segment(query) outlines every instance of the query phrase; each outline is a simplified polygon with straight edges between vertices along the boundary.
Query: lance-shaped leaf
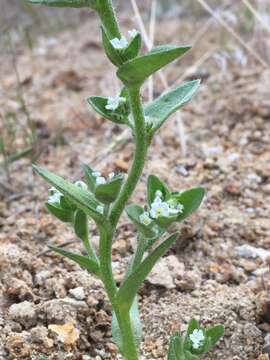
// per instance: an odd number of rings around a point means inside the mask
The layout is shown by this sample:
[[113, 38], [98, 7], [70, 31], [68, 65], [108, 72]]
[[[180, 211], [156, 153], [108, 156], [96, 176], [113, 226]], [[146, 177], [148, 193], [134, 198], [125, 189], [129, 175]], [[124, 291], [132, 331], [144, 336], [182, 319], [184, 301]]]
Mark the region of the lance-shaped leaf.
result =
[[182, 220], [183, 220], [194, 212], [200, 205], [204, 197], [205, 191], [202, 187], [197, 187], [183, 192], [178, 195], [175, 196], [178, 202], [182, 204], [184, 207], [182, 213], [178, 215], [177, 221]]
[[60, 204], [61, 208], [67, 210], [71, 210], [75, 211], [76, 209], [76, 208], [68, 199], [63, 196], [61, 196], [60, 199]]
[[89, 166], [85, 164], [83, 164], [82, 169], [84, 173], [85, 180], [87, 184], [89, 189], [94, 193], [96, 185], [96, 177], [93, 176], [93, 169]]
[[151, 121], [152, 125], [151, 133], [152, 133], [161, 127], [164, 122], [166, 121], [169, 116], [178, 110], [189, 101], [198, 89], [200, 84], [200, 80], [193, 80], [182, 85], [165, 93], [155, 100], [150, 104], [146, 106], [145, 111], [145, 116], [149, 117]]
[[152, 224], [146, 225], [143, 224], [140, 220], [140, 216], [144, 211], [140, 206], [133, 204], [126, 206], [126, 212], [128, 216], [132, 221], [134, 224], [136, 228], [144, 237], [149, 238], [153, 238], [157, 236], [157, 234], [153, 228]]
[[95, 260], [96, 256], [95, 252], [92, 247], [89, 240], [89, 235], [88, 220], [87, 216], [83, 211], [78, 209], [75, 213], [74, 216], [74, 220], [73, 224], [75, 233], [78, 237], [78, 238], [82, 240], [85, 249], [90, 257], [91, 258]]
[[122, 58], [121, 53], [119, 50], [115, 49], [110, 40], [110, 39], [107, 34], [106, 31], [103, 26], [101, 28], [102, 32], [102, 36], [103, 46], [106, 54], [109, 59], [114, 65], [118, 67], [122, 65], [123, 63], [124, 62]]
[[103, 184], [97, 185], [95, 191], [95, 198], [105, 204], [109, 204], [115, 201], [121, 189], [122, 184], [124, 179], [124, 175], [120, 174]]
[[74, 229], [75, 233], [78, 237], [80, 239], [84, 241], [88, 241], [88, 235], [89, 231], [88, 226], [88, 220], [86, 215], [83, 211], [79, 210], [77, 210], [74, 217]]
[[154, 73], [159, 70], [185, 53], [192, 47], [188, 46], [181, 46], [163, 45], [155, 48], [151, 51], [145, 55], [137, 57], [127, 62], [120, 67], [117, 72], [118, 77], [122, 80], [124, 84], [129, 85], [140, 85], [150, 76]]
[[150, 206], [154, 200], [155, 200], [157, 191], [161, 191], [163, 196], [163, 199], [166, 200], [168, 199], [170, 195], [170, 191], [169, 190], [163, 181], [158, 178], [157, 176], [153, 175], [149, 175], [147, 185], [147, 192], [148, 202]]
[[77, 186], [45, 169], [43, 169], [35, 165], [33, 165], [34, 170], [42, 177], [53, 186], [75, 205], [95, 220], [99, 222], [103, 220], [103, 216], [95, 210], [99, 204], [100, 205], [89, 191], [83, 189]]
[[170, 247], [177, 239], [178, 233], [174, 233], [176, 234], [171, 235], [168, 239], [163, 242], [149, 255], [143, 261], [130, 276], [125, 279], [118, 292], [116, 298], [118, 302], [121, 306], [127, 310], [130, 309], [131, 306], [140, 286], [149, 274], [156, 263], [167, 251]]
[[124, 49], [123, 56], [125, 60], [126, 61], [130, 60], [138, 56], [139, 53], [141, 48], [142, 40], [140, 33], [137, 33], [137, 34], [131, 41], [126, 49], [125, 50]]
[[49, 246], [50, 249], [55, 252], [65, 257], [66, 257], [75, 262], [82, 268], [86, 270], [90, 273], [92, 273], [98, 276], [99, 276], [99, 266], [97, 262], [92, 259], [89, 258], [81, 255], [64, 250], [58, 247], [53, 246]]
[[198, 321], [197, 320], [193, 318], [194, 319], [191, 319], [188, 325], [187, 331], [187, 335], [188, 337], [192, 334], [194, 330], [199, 329], [201, 328]]
[[55, 7], [68, 7], [75, 8], [90, 7], [94, 9], [96, 6], [97, 0], [27, 0], [28, 3], [33, 4], [37, 4], [50, 6]]
[[170, 341], [168, 353], [167, 360], [184, 360], [183, 356], [181, 358], [181, 354], [183, 355], [183, 340], [181, 335], [178, 331], [171, 336]]
[[[132, 329], [135, 340], [137, 347], [139, 347], [141, 341], [142, 333], [142, 326], [141, 324], [139, 311], [138, 300], [136, 296], [135, 298], [132, 305], [130, 309], [130, 317]], [[115, 314], [113, 311], [112, 322], [112, 336], [115, 343], [118, 347], [120, 351], [121, 352], [122, 352], [123, 344], [121, 331]]]
[[72, 223], [73, 219], [73, 214], [74, 214], [72, 210], [69, 210], [61, 208], [59, 205], [55, 204], [50, 204], [48, 201], [45, 205], [49, 212], [61, 221], [63, 222]]
[[[206, 335], [207, 337], [210, 341], [210, 347], [213, 347], [220, 339], [224, 334], [224, 332], [225, 330], [223, 325], [216, 325], [206, 330]], [[207, 350], [208, 352], [208, 349]]]
[[96, 96], [92, 96], [87, 99], [87, 100], [90, 106], [99, 114], [104, 118], [118, 124], [128, 124], [128, 119], [127, 115], [124, 114], [116, 111], [113, 111], [106, 109], [107, 101], [108, 103], [108, 98], [106, 97]]

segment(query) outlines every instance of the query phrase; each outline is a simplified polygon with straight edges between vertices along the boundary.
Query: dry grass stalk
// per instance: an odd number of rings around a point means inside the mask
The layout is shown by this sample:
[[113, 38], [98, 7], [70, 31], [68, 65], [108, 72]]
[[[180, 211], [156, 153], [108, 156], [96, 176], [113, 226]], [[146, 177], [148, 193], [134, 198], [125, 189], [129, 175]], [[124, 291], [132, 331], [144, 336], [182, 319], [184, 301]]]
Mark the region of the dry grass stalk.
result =
[[[150, 23], [149, 30], [149, 41], [152, 48], [154, 44], [155, 31], [156, 17], [156, 11], [157, 1], [155, 0], [153, 0], [151, 7]], [[153, 77], [152, 75], [149, 79], [148, 84], [148, 94], [149, 102], [152, 101], [153, 101], [154, 93], [153, 81]]]
[[250, 0], [242, 0], [242, 1], [244, 4], [250, 11], [253, 15], [265, 29], [269, 32], [270, 32], [270, 27], [269, 25], [264, 19], [259, 12], [254, 7], [249, 1]]
[[197, 0], [198, 3], [209, 13], [210, 13], [213, 18], [231, 34], [245, 49], [248, 52], [259, 62], [262, 66], [267, 67], [269, 66], [261, 56], [252, 49], [235, 31], [224, 19], [211, 8], [205, 0]]

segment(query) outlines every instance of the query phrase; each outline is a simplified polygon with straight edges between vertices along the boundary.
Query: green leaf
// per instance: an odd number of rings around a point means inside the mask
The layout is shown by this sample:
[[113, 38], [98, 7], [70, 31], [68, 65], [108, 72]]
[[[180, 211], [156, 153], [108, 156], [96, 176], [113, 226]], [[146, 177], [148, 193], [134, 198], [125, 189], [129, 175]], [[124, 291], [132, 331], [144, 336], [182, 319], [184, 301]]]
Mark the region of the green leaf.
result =
[[154, 221], [162, 228], [167, 229], [171, 224], [177, 220], [177, 216], [171, 216], [167, 217], [159, 217]]
[[60, 204], [61, 208], [65, 209], [66, 210], [74, 210], [72, 211], [76, 210], [76, 207], [69, 201], [63, 196], [61, 196], [60, 199]]
[[200, 327], [199, 322], [195, 319], [191, 319], [188, 325], [187, 334], [187, 336], [191, 335], [195, 329], [200, 329]]
[[110, 39], [106, 32], [106, 31], [103, 26], [101, 28], [102, 32], [102, 36], [103, 46], [106, 54], [109, 59], [114, 65], [118, 67], [122, 65], [124, 61], [123, 60], [121, 56], [121, 54], [119, 50], [115, 49], [113, 45], [111, 44]]
[[[137, 296], [136, 296], [130, 309], [130, 316], [133, 333], [137, 347], [139, 347], [141, 341], [142, 335], [142, 327], [140, 319], [139, 309]], [[120, 351], [121, 352], [122, 352], [123, 344], [121, 332], [115, 313], [113, 311], [112, 322], [112, 336], [115, 343], [118, 347]]]
[[81, 210], [77, 210], [75, 213], [74, 220], [73, 224], [75, 233], [78, 237], [78, 238], [82, 240], [85, 249], [90, 258], [97, 260], [96, 254], [90, 243], [89, 239], [89, 235], [88, 220], [87, 215]]
[[173, 334], [170, 339], [170, 343], [168, 353], [167, 360], [184, 360], [184, 358], [180, 356], [183, 352], [183, 340], [180, 333], [178, 332], [177, 332]]
[[96, 0], [26, 0], [28, 3], [33, 4], [37, 4], [50, 6], [55, 7], [69, 7], [73, 8], [90, 7], [94, 9], [96, 4]]
[[131, 41], [126, 49], [125, 50], [124, 49], [123, 56], [125, 60], [126, 61], [130, 60], [138, 56], [139, 53], [141, 48], [142, 40], [140, 33], [137, 33], [137, 34]]
[[145, 116], [147, 116], [151, 119], [152, 125], [152, 133], [161, 127], [170, 115], [178, 110], [189, 101], [198, 89], [200, 84], [200, 80], [195, 80], [185, 83], [174, 89], [173, 89], [162, 95], [150, 104], [146, 106], [145, 111]]
[[117, 74], [124, 84], [129, 85], [140, 85], [151, 75], [179, 57], [181, 56], [191, 48], [190, 46], [180, 46], [164, 45], [155, 48], [150, 52], [145, 55], [137, 57], [129, 61], [124, 64], [118, 69]]
[[170, 195], [170, 191], [169, 190], [163, 181], [158, 178], [157, 176], [153, 175], [149, 175], [148, 180], [147, 186], [147, 190], [148, 202], [150, 206], [154, 200], [156, 196], [156, 191], [161, 191], [165, 200], [167, 200], [168, 199]]
[[52, 185], [60, 192], [69, 200], [80, 209], [95, 220], [99, 222], [103, 220], [103, 216], [95, 210], [99, 204], [95, 199], [93, 195], [88, 191], [84, 190], [78, 186], [77, 186], [45, 169], [43, 169], [35, 165], [33, 165], [34, 170], [42, 177], [48, 182]]
[[75, 233], [78, 237], [80, 239], [84, 241], [88, 240], [88, 235], [89, 231], [88, 226], [88, 219], [86, 214], [82, 211], [81, 210], [77, 210], [75, 213], [74, 220], [74, 229]]
[[129, 92], [128, 88], [124, 86], [121, 90], [120, 95], [120, 97], [124, 97], [127, 101], [128, 104], [129, 96]]
[[198, 188], [193, 188], [189, 190], [183, 192], [178, 195], [174, 196], [180, 204], [181, 203], [184, 207], [183, 212], [178, 216], [177, 220], [183, 220], [197, 210], [197, 209], [200, 205], [204, 197], [205, 191], [202, 187], [196, 187]]
[[146, 278], [158, 260], [166, 253], [169, 248], [177, 239], [178, 233], [175, 233], [163, 242], [155, 249], [154, 249], [152, 253], [146, 257], [143, 261], [130, 276], [125, 279], [118, 292], [116, 298], [120, 305], [124, 307], [125, 309], [129, 309], [137, 293], [140, 286]]
[[107, 110], [106, 107], [108, 99], [107, 97], [93, 96], [87, 99], [88, 102], [93, 109], [104, 118], [118, 124], [128, 124], [128, 119], [126, 115], [122, 113], [115, 111]]
[[94, 193], [96, 185], [96, 178], [91, 174], [94, 172], [91, 168], [91, 167], [85, 164], [83, 164], [82, 169], [84, 173], [85, 180], [90, 190]]
[[65, 257], [66, 257], [75, 262], [82, 268], [86, 270], [90, 273], [92, 273], [98, 276], [99, 276], [99, 266], [97, 262], [92, 259], [89, 258], [78, 254], [69, 252], [58, 247], [57, 247], [50, 245], [49, 248], [53, 251]]
[[96, 199], [100, 201], [105, 204], [109, 204], [115, 201], [121, 189], [124, 178], [123, 174], [118, 174], [120, 175], [115, 176], [112, 180], [108, 181], [104, 184], [101, 184], [96, 186], [95, 195]]
[[60, 207], [55, 204], [54, 205], [47, 202], [45, 205], [49, 212], [57, 218], [63, 222], [72, 223], [73, 219], [73, 211], [71, 210], [67, 210]]
[[133, 204], [130, 205], [128, 205], [125, 209], [128, 216], [132, 221], [134, 224], [136, 228], [144, 237], [149, 238], [153, 238], [157, 236], [157, 235], [150, 223], [148, 226], [147, 226], [140, 222], [140, 216], [144, 211], [140, 206]]
[[225, 329], [223, 325], [216, 325], [206, 330], [206, 335], [209, 340], [210, 338], [210, 342], [211, 346], [214, 346], [220, 339], [224, 334]]

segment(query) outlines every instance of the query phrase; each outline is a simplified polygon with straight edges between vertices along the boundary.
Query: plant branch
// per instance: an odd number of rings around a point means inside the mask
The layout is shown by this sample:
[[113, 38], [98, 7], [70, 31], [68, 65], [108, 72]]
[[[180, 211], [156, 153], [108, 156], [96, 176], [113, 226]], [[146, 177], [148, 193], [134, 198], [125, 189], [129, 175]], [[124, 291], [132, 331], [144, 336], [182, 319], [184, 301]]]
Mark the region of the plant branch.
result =
[[135, 147], [136, 145], [134, 158], [132, 166], [126, 182], [123, 187], [111, 211], [110, 216], [110, 220], [113, 227], [115, 227], [124, 209], [126, 204], [134, 190], [138, 182], [143, 170], [147, 153], [147, 146], [148, 148], [147, 140], [145, 122], [144, 117], [143, 110], [140, 97], [140, 92], [138, 87], [133, 87], [129, 89], [129, 94], [131, 109], [134, 121], [134, 127]]

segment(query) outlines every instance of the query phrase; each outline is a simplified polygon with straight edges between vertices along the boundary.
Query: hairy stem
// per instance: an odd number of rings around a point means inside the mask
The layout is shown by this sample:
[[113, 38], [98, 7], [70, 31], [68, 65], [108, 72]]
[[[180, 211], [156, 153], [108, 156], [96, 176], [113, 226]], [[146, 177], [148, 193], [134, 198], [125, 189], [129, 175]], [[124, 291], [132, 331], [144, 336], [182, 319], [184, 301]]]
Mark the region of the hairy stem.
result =
[[134, 158], [132, 166], [126, 182], [123, 187], [111, 211], [110, 218], [112, 226], [115, 227], [124, 209], [126, 204], [134, 190], [138, 182], [143, 170], [147, 153], [147, 146], [148, 148], [147, 140], [145, 122], [144, 117], [143, 110], [140, 97], [140, 92], [138, 87], [133, 87], [129, 89], [129, 94], [131, 109], [134, 121], [134, 127], [135, 147], [136, 145]]
[[105, 289], [113, 307], [115, 302], [115, 297], [117, 289], [113, 275], [112, 268], [112, 244], [113, 232], [111, 228], [110, 224], [102, 224], [99, 228], [100, 237], [99, 252], [100, 270]]
[[108, 223], [106, 227], [104, 224], [100, 227], [100, 259], [100, 267], [101, 277], [106, 291], [114, 311], [121, 331], [122, 341], [122, 348], [123, 354], [126, 360], [139, 360], [134, 336], [131, 324], [129, 310], [121, 309], [116, 301], [115, 297], [117, 292], [117, 289], [113, 275], [112, 268], [111, 247], [113, 235], [113, 231]]
[[116, 306], [114, 310], [121, 331], [122, 339], [122, 348], [123, 356], [124, 356], [126, 360], [139, 360], [137, 349], [131, 323], [129, 311], [123, 310], [120, 308]]
[[131, 108], [134, 120], [134, 132], [136, 148], [132, 167], [126, 182], [123, 187], [121, 192], [112, 209], [110, 215], [110, 223], [106, 228], [103, 224], [100, 228], [100, 268], [105, 288], [114, 309], [121, 332], [123, 344], [123, 352], [126, 360], [138, 360], [138, 355], [130, 318], [129, 309], [128, 311], [121, 309], [115, 301], [115, 297], [117, 290], [112, 271], [112, 261], [111, 257], [112, 241], [115, 228], [127, 202], [134, 190], [141, 175], [144, 166], [147, 150], [146, 132], [143, 111], [140, 96], [140, 91], [138, 87], [129, 89], [129, 93]]
[[119, 38], [121, 37], [121, 34], [117, 20], [111, 0], [98, 0], [97, 9], [96, 9], [98, 13], [102, 23], [104, 27], [112, 38], [116, 37]]

